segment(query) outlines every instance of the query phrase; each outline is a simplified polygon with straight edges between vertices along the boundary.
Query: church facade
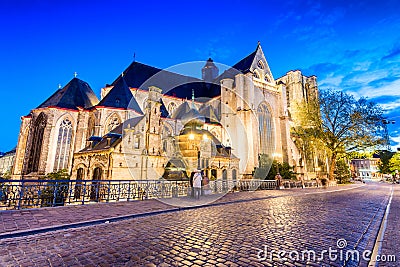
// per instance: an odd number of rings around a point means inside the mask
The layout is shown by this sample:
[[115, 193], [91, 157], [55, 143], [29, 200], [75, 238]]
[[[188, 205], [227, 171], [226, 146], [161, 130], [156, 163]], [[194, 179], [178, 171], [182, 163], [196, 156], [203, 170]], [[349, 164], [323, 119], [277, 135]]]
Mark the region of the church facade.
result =
[[306, 77], [299, 71], [292, 71], [275, 80], [259, 43], [256, 50], [222, 73], [210, 58], [202, 69], [202, 79], [187, 76], [135, 62], [128, 66], [114, 82], [101, 89], [100, 100], [87, 83], [75, 77], [64, 87], [59, 89], [43, 103], [22, 119], [12, 174], [14, 179], [38, 179], [48, 173], [64, 169], [70, 171], [72, 179], [83, 180], [128, 180], [187, 179], [188, 173], [197, 168], [204, 170], [209, 177], [218, 179], [265, 178], [273, 159], [291, 164], [297, 173], [307, 178], [313, 177], [309, 161], [291, 138], [291, 128], [296, 122], [296, 116], [301, 116], [296, 110], [294, 102], [318, 95], [316, 76]]

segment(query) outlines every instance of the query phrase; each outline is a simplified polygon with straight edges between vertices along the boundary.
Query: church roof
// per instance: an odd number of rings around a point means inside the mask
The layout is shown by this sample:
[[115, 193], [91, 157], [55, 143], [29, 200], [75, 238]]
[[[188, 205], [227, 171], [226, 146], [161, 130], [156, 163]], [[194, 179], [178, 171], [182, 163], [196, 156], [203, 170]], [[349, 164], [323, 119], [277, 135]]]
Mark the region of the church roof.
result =
[[206, 103], [201, 106], [199, 112], [202, 116], [204, 116], [206, 124], [207, 123], [218, 123], [219, 121], [219, 119], [217, 115], [216, 115], [217, 113], [212, 106]]
[[202, 97], [211, 98], [220, 95], [220, 85], [209, 83], [197, 78], [187, 76], [161, 69], [137, 62], [133, 62], [124, 70], [123, 75], [119, 75], [112, 85], [115, 85], [123, 77], [130, 88], [136, 88], [144, 90], [148, 90], [148, 87], [155, 86], [162, 89], [163, 94], [176, 97], [183, 99], [190, 99], [192, 94], [192, 90], [194, 90], [196, 97]]
[[246, 73], [250, 71], [250, 67], [251, 67], [255, 57], [257, 53], [258, 47], [260, 46], [257, 46], [257, 49], [252, 53], [235, 64], [232, 68], [237, 70], [243, 73]]
[[58, 90], [38, 107], [39, 108], [51, 107], [56, 107], [72, 109], [78, 109], [78, 107], [87, 108], [91, 107], [97, 104], [99, 101], [97, 97], [91, 88], [88, 83], [77, 78], [73, 78], [67, 85], [62, 88]]
[[[122, 123], [106, 134], [102, 137], [97, 137], [92, 139], [93, 143], [87, 147], [80, 151], [81, 152], [86, 152], [102, 150], [107, 150], [118, 145], [122, 140], [123, 134], [123, 129], [126, 128], [131, 128], [136, 126], [144, 117], [145, 116], [139, 116], [137, 117], [128, 119], [123, 123]], [[100, 139], [96, 142], [96, 138]]]
[[122, 108], [127, 109], [132, 109], [140, 114], [144, 114], [143, 113], [140, 107], [128, 86], [123, 76], [122, 78], [117, 81], [114, 86], [109, 92], [100, 102], [97, 106], [108, 107]]

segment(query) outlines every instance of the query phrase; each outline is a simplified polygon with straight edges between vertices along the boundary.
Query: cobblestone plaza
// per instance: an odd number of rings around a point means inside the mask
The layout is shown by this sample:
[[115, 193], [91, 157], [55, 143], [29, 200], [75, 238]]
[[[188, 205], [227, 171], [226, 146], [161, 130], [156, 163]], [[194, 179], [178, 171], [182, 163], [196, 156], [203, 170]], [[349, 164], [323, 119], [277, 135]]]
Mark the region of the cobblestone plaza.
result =
[[[155, 200], [107, 203], [1, 212], [0, 230], [0, 266], [7, 266], [368, 266], [368, 258], [363, 255], [364, 251], [373, 251], [386, 209], [390, 202], [390, 207], [379, 255], [383, 255], [388, 262], [378, 262], [379, 266], [399, 266], [396, 262], [400, 257], [397, 246], [399, 234], [397, 223], [400, 215], [400, 188], [386, 184], [356, 184], [326, 188], [278, 190], [267, 190], [251, 192], [230, 193], [215, 202], [195, 207], [177, 208]], [[360, 257], [347, 259], [340, 254], [358, 250]], [[301, 257], [303, 251], [315, 251], [315, 257]], [[337, 252], [323, 254], [323, 249]], [[188, 202], [196, 200], [186, 199]]]

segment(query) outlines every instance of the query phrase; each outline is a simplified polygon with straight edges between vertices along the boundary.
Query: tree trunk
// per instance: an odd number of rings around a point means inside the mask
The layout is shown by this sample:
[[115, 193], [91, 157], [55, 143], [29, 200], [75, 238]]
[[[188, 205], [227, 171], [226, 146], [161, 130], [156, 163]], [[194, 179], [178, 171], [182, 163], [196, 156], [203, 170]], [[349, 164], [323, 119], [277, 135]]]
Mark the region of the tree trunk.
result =
[[329, 171], [329, 180], [334, 180], [334, 173], [336, 169], [336, 165], [337, 153], [335, 152], [333, 152], [331, 158], [331, 165]]

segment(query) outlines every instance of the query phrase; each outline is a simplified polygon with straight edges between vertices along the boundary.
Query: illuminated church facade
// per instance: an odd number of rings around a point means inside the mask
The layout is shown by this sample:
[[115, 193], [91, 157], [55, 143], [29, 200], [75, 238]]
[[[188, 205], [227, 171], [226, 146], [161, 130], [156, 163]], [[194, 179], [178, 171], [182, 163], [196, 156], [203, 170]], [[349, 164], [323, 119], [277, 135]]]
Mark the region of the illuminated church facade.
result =
[[204, 170], [209, 177], [220, 179], [265, 178], [273, 159], [290, 164], [299, 175], [307, 179], [315, 176], [314, 158], [309, 159], [296, 144], [291, 136], [291, 129], [296, 123], [296, 116], [300, 116], [293, 103], [319, 95], [315, 76], [306, 77], [299, 71], [291, 71], [279, 79], [274, 79], [260, 44], [258, 44], [256, 50], [233, 66], [220, 73], [216, 64], [210, 59], [205, 62], [200, 79], [153, 67], [135, 61], [129, 65], [115, 81], [101, 89], [100, 101], [87, 82], [75, 77], [22, 119], [13, 172], [13, 179], [38, 179], [48, 173], [64, 169], [69, 171], [72, 179], [85, 180], [126, 180], [187, 179], [188, 173], [197, 168]]

